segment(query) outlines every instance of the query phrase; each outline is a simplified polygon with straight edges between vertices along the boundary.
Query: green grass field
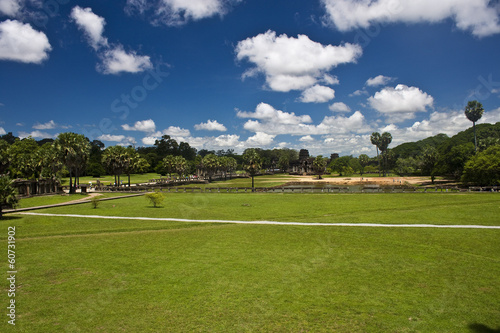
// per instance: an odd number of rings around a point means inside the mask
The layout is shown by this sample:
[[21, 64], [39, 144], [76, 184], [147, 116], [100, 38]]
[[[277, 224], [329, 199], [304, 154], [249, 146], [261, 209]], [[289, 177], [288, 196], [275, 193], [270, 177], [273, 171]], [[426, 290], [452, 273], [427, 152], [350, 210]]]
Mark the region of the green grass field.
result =
[[[7, 219], [0, 221], [3, 231], [1, 246], [6, 249], [7, 227], [16, 226], [17, 293], [16, 298], [16, 327], [7, 324], [8, 316], [0, 326], [1, 331], [38, 332], [403, 332], [496, 332], [500, 327], [500, 230], [467, 229], [332, 227], [259, 225], [243, 225], [220, 223], [199, 223], [7, 215]], [[266, 220], [307, 222], [344, 222], [466, 224], [499, 225], [500, 198], [498, 194], [221, 194], [167, 194], [162, 208], [152, 208], [143, 196], [104, 202], [95, 210], [88, 204], [36, 211], [42, 213], [183, 218], [194, 219]], [[5, 289], [0, 299], [7, 314], [8, 297]]]

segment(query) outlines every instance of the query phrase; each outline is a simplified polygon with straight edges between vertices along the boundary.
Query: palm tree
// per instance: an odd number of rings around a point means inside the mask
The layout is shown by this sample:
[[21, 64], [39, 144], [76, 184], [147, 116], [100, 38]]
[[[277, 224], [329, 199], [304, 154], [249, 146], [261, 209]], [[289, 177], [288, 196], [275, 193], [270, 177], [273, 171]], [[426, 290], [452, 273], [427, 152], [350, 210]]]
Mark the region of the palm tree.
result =
[[59, 134], [57, 138], [54, 142], [54, 146], [56, 149], [60, 159], [64, 163], [68, 169], [70, 174], [70, 193], [74, 193], [75, 191], [72, 180], [72, 175], [75, 175], [75, 185], [77, 184], [80, 171], [84, 169], [90, 153], [90, 144], [87, 138], [82, 135], [70, 132], [68, 132]]
[[472, 122], [473, 122], [474, 136], [475, 151], [477, 152], [477, 146], [476, 129], [475, 124], [482, 116], [484, 112], [484, 109], [481, 103], [475, 100], [473, 101], [469, 101], [466, 107], [465, 108], [465, 114], [468, 119]]
[[2, 217], [2, 207], [3, 205], [7, 205], [13, 207], [17, 204], [18, 200], [17, 196], [16, 195], [16, 191], [13, 185], [13, 182], [8, 176], [4, 175], [5, 176], [0, 176], [0, 220]]
[[381, 137], [380, 133], [376, 132], [373, 132], [371, 135], [370, 139], [372, 144], [376, 146], [377, 154], [378, 165], [379, 177], [380, 175], [380, 163], [379, 152], [379, 148], [381, 141]]
[[207, 172], [209, 177], [209, 181], [213, 180], [212, 179], [212, 175], [217, 172], [217, 171], [220, 167], [220, 162], [218, 157], [214, 154], [207, 154], [202, 160], [202, 168]]
[[163, 160], [163, 164], [164, 168], [169, 175], [170, 178], [172, 176], [170, 175], [174, 172], [175, 168], [175, 157], [172, 155], [167, 155]]
[[323, 174], [327, 165], [328, 161], [327, 158], [323, 158], [323, 156], [322, 155], [318, 155], [313, 162], [313, 167], [318, 176], [318, 179], [321, 179], [321, 174]]
[[187, 160], [184, 157], [180, 156], [175, 156], [174, 159], [174, 169], [175, 171], [179, 176], [181, 178], [184, 176], [187, 170], [188, 166]]
[[127, 149], [121, 146], [113, 146], [106, 148], [103, 152], [102, 156], [102, 160], [109, 172], [115, 176], [115, 184], [119, 187], [120, 181], [120, 175], [124, 173], [130, 163], [129, 156]]
[[380, 141], [379, 148], [381, 151], [384, 161], [384, 167], [383, 169], [384, 177], [386, 176], [387, 162], [387, 152], [389, 144], [392, 142], [392, 136], [389, 132], [384, 132], [381, 136]]
[[248, 171], [252, 179], [252, 192], [255, 192], [254, 180], [254, 176], [259, 172], [262, 167], [262, 160], [261, 158], [255, 149], [247, 149], [243, 156], [245, 170]]

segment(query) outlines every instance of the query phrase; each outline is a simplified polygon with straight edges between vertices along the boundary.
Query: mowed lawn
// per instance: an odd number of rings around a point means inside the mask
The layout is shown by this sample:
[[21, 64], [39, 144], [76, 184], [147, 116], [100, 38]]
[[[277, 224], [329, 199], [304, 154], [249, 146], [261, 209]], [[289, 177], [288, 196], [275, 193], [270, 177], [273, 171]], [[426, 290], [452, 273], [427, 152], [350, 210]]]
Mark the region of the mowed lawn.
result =
[[[7, 226], [16, 226], [17, 290], [16, 300], [18, 316], [14, 330], [7, 323], [7, 316], [0, 325], [0, 331], [39, 332], [403, 332], [492, 332], [500, 328], [500, 230], [476, 229], [388, 228], [254, 225], [152, 221], [11, 215], [0, 221], [3, 231], [1, 246], [6, 249]], [[343, 222], [465, 224], [499, 225], [500, 195], [494, 194], [168, 194], [161, 208], [154, 208], [142, 197], [105, 201], [95, 210], [88, 204], [35, 211], [46, 213], [123, 216], [173, 217], [195, 219], [267, 220], [305, 222]], [[6, 290], [0, 298], [7, 308], [8, 299]]]

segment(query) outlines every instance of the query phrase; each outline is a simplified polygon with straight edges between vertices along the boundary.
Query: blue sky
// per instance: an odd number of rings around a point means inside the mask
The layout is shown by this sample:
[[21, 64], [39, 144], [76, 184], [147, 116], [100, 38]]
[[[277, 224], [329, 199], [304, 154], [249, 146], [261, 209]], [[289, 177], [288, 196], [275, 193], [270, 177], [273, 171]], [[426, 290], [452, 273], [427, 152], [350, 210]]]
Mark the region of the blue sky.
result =
[[71, 130], [102, 141], [108, 146], [117, 144], [147, 146], [166, 133], [199, 149], [235, 149], [238, 153], [249, 147], [309, 149], [312, 154], [376, 155], [368, 137], [374, 131], [389, 131], [393, 136], [392, 146], [442, 133], [452, 136], [472, 125], [462, 113], [467, 101], [476, 99], [483, 103], [486, 112], [480, 122], [500, 122], [500, 5], [498, 1], [472, 0], [413, 1], [409, 0], [313, 0], [309, 1], [283, 0], [132, 0], [110, 1], [32, 0], [0, 0], [0, 134], [11, 132], [18, 136], [40, 139]]

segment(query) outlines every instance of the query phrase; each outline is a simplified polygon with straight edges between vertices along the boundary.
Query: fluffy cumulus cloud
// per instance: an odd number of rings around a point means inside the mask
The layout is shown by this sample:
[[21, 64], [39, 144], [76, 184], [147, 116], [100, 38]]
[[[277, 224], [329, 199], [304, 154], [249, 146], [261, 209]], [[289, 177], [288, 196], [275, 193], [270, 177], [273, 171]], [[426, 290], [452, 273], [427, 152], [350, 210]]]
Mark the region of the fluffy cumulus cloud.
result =
[[133, 0], [127, 0], [126, 11], [131, 14], [135, 12], [142, 14], [151, 11], [153, 12], [153, 24], [164, 24], [170, 26], [178, 26], [183, 25], [191, 21], [195, 21], [215, 16], [223, 16], [229, 9], [233, 5], [242, 0], [192, 0], [188, 1], [182, 0], [163, 0], [155, 1]]
[[209, 120], [205, 123], [202, 123], [194, 125], [194, 128], [197, 130], [218, 131], [224, 132], [228, 130], [227, 129], [223, 124], [218, 123], [218, 121], [216, 120]]
[[143, 56], [137, 55], [135, 51], [129, 52], [124, 51], [122, 46], [120, 45], [112, 49], [106, 50], [101, 56], [102, 60], [102, 64], [97, 66], [98, 70], [103, 72], [105, 74], [118, 74], [122, 72], [131, 73], [135, 73], [142, 72], [149, 69], [153, 67], [149, 56]]
[[316, 135], [325, 135], [335, 133], [349, 133], [347, 132], [360, 133], [368, 132], [372, 129], [366, 122], [365, 117], [358, 111], [348, 117], [338, 116], [325, 117], [321, 123], [317, 125], [311, 124], [312, 120], [309, 115], [297, 116], [293, 113], [288, 113], [278, 110], [267, 104], [261, 102], [254, 113], [242, 112], [238, 112], [237, 116], [241, 118], [254, 118], [246, 122], [243, 127], [247, 130], [256, 133], [266, 133], [270, 135], [295, 135], [299, 136]]
[[25, 139], [23, 138], [31, 137], [36, 139], [53, 138], [54, 138], [58, 135], [54, 135], [46, 132], [39, 131], [41, 130], [35, 130], [37, 131], [27, 132], [19, 132], [18, 135], [20, 139]]
[[112, 142], [116, 144], [124, 146], [137, 144], [135, 138], [130, 136], [120, 135], [102, 134], [104, 135], [99, 136], [98, 139], [103, 141]]
[[107, 38], [103, 35], [104, 31], [104, 27], [106, 23], [104, 18], [97, 15], [93, 12], [91, 8], [82, 8], [76, 5], [71, 12], [71, 17], [77, 25], [79, 29], [83, 31], [90, 46], [98, 52], [101, 63], [96, 66], [97, 70], [104, 74], [135, 73], [142, 72], [153, 67], [149, 56], [143, 56], [139, 55], [134, 51], [126, 52], [121, 44], [110, 45]]
[[394, 80], [394, 78], [388, 77], [381, 75], [379, 75], [373, 78], [369, 78], [366, 82], [366, 85], [369, 86], [373, 87], [380, 86], [384, 86]]
[[38, 64], [49, 58], [48, 52], [50, 52], [52, 48], [46, 35], [42, 32], [34, 30], [29, 24], [25, 24], [15, 20], [7, 20], [0, 23], [0, 60], [5, 60], [16, 61], [26, 63], [33, 63]]
[[399, 119], [401, 120], [414, 118], [414, 112], [426, 112], [428, 107], [433, 107], [434, 98], [416, 87], [409, 87], [405, 85], [399, 84], [395, 88], [387, 87], [378, 92], [373, 96], [368, 98], [368, 102], [370, 106], [381, 113], [386, 115], [392, 119]]
[[0, 2], [0, 13], [7, 16], [13, 17], [17, 15], [20, 11], [22, 7], [21, 0], [3, 0], [1, 1]]
[[94, 13], [91, 8], [82, 8], [78, 6], [72, 8], [71, 17], [75, 22], [79, 29], [83, 31], [90, 45], [96, 50], [104, 46], [108, 46], [107, 38], [103, 37], [104, 27], [106, 23], [104, 18], [99, 16]]
[[346, 31], [358, 28], [368, 28], [371, 24], [393, 23], [397, 22], [412, 23], [426, 22], [435, 23], [449, 19], [453, 19], [459, 29], [470, 31], [475, 35], [481, 37], [500, 33], [499, 14], [498, 6], [495, 1], [481, 0], [442, 0], [438, 1], [430, 0], [361, 0], [357, 1], [349, 0], [321, 0], [326, 12], [326, 19], [338, 29], [342, 31]]
[[252, 118], [262, 120], [266, 122], [276, 123], [285, 125], [305, 123], [310, 123], [313, 121], [309, 115], [296, 116], [295, 113], [289, 113], [278, 110], [266, 103], [260, 103], [256, 108], [255, 112], [251, 112], [237, 111], [237, 117], [242, 118]]
[[4, 135], [7, 134], [7, 133], [3, 127], [0, 127], [0, 135]]
[[246, 145], [250, 147], [266, 147], [273, 143], [274, 139], [276, 135], [269, 134], [262, 132], [256, 132], [254, 136], [249, 137], [246, 142]]
[[51, 120], [48, 122], [43, 124], [39, 123], [36, 123], [33, 127], [34, 129], [41, 130], [54, 129], [57, 127], [56, 123], [52, 120]]
[[324, 103], [329, 101], [335, 98], [335, 91], [329, 87], [323, 86], [317, 84], [303, 91], [300, 101], [304, 103]]
[[349, 106], [342, 102], [336, 102], [329, 106], [329, 110], [333, 112], [350, 112], [351, 110]]
[[148, 120], [134, 122], [136, 123], [132, 126], [128, 125], [129, 124], [122, 125], [122, 128], [126, 131], [134, 131], [149, 132], [153, 132], [157, 129], [155, 123], [152, 119], [148, 119]]
[[284, 34], [277, 36], [274, 31], [268, 31], [253, 37], [239, 42], [236, 47], [236, 53], [238, 61], [247, 60], [255, 66], [244, 73], [243, 78], [255, 76], [261, 72], [265, 77], [267, 86], [274, 91], [288, 92], [292, 90], [304, 90], [326, 79], [331, 82], [338, 83], [332, 76], [325, 76], [326, 73], [341, 64], [354, 62], [363, 54], [360, 46], [347, 43], [341, 46], [325, 45], [315, 42], [305, 35], [300, 35], [296, 38]]

